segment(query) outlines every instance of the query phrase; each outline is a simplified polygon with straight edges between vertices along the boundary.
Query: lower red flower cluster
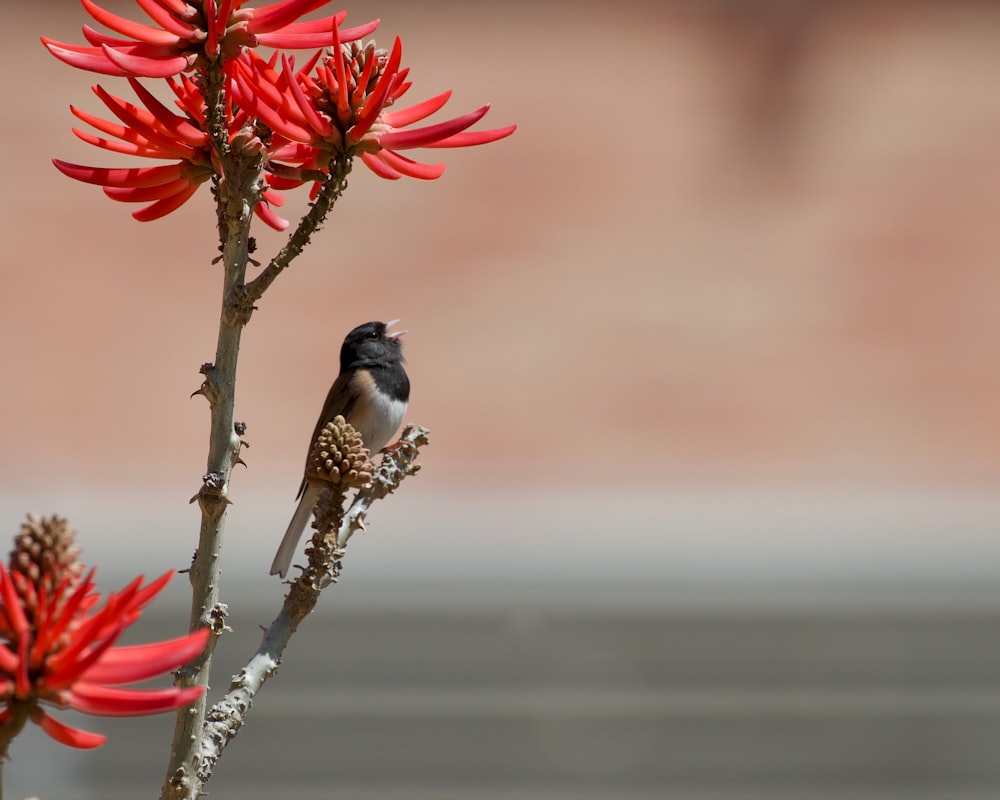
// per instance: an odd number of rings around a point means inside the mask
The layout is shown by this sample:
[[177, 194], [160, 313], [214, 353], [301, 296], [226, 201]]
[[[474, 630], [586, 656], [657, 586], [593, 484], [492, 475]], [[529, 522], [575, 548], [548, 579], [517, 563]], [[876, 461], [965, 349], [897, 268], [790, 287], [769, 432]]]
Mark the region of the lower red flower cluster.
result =
[[[83, 576], [80, 564], [50, 559], [41, 570], [34, 561], [27, 569], [14, 551], [9, 569], [0, 564], [0, 727], [0, 733], [16, 733], [29, 718], [60, 743], [79, 748], [93, 748], [103, 743], [106, 737], [69, 726], [53, 717], [46, 708], [71, 708], [84, 713], [105, 716], [131, 716], [152, 714], [181, 708], [200, 697], [205, 688], [120, 689], [120, 685], [146, 680], [177, 669], [203, 652], [210, 632], [206, 628], [172, 640], [137, 646], [114, 646], [119, 637], [141, 614], [142, 609], [166, 586], [173, 573], [169, 572], [143, 587], [141, 575], [117, 593], [110, 594], [99, 608], [101, 597], [94, 590], [93, 569]], [[28, 525], [57, 526], [65, 522], [56, 518], [40, 521], [29, 518]]]

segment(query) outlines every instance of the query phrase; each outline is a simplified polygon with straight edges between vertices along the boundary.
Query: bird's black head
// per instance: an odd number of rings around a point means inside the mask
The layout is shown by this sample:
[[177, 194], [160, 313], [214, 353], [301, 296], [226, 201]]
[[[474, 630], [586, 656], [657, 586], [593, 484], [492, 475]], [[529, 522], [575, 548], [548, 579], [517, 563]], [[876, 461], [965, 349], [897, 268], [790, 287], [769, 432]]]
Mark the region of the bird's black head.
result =
[[387, 366], [401, 363], [405, 360], [402, 355], [402, 344], [399, 338], [405, 331], [388, 331], [398, 320], [387, 323], [377, 322], [368, 322], [353, 329], [344, 340], [340, 353], [340, 371], [358, 367]]

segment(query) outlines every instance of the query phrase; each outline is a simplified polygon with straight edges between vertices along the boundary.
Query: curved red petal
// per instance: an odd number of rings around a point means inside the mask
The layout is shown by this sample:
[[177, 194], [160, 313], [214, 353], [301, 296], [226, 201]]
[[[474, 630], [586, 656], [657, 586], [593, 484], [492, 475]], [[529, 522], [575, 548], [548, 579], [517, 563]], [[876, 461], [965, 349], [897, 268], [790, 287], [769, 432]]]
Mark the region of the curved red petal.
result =
[[306, 96], [298, 82], [294, 77], [294, 67], [283, 53], [282, 60], [285, 75], [292, 75], [288, 81], [288, 90], [308, 126], [321, 137], [326, 138], [333, 132], [333, 127], [330, 121], [322, 116], [315, 108], [310, 99]]
[[0, 642], [0, 671], [9, 675], [13, 674], [19, 669], [19, 661], [17, 656], [9, 649], [5, 643]]
[[146, 146], [151, 144], [149, 138], [140, 134], [133, 128], [115, 123], [96, 116], [71, 105], [69, 110], [76, 118], [88, 124], [101, 132], [131, 143]]
[[[394, 41], [393, 48], [380, 77], [364, 106], [360, 110], [358, 115], [361, 119], [370, 116], [373, 112], [378, 113], [383, 107], [390, 92], [401, 78], [398, 71], [401, 60], [401, 39], [397, 36]], [[370, 127], [370, 122], [364, 128]]]
[[393, 169], [380, 158], [374, 154], [367, 152], [361, 152], [362, 161], [379, 177], [389, 180], [399, 180], [402, 176], [400, 173]]
[[132, 213], [132, 217], [141, 222], [150, 221], [161, 218], [174, 211], [186, 202], [197, 190], [198, 186], [191, 186], [186, 190], [178, 193], [172, 197], [165, 198], [156, 202], [145, 208], [139, 210]]
[[112, 152], [141, 157], [165, 159], [190, 158], [192, 154], [190, 151], [184, 153], [183, 149], [171, 150], [161, 147], [153, 148], [147, 145], [129, 142], [118, 142], [96, 136], [72, 127], [71, 131], [82, 141]]
[[[274, 32], [258, 34], [256, 38], [259, 44], [267, 47], [291, 49], [307, 49], [329, 47], [333, 46], [334, 40], [332, 29], [329, 25], [323, 30], [308, 31], [304, 30], [293, 30], [297, 25], [283, 28]], [[380, 21], [376, 20], [365, 25], [344, 29], [339, 29], [338, 38], [341, 43], [356, 41], [370, 34], [378, 27]], [[310, 23], [298, 23], [304, 26]]]
[[505, 138], [513, 133], [516, 129], [517, 125], [510, 125], [505, 127], [483, 131], [469, 131], [458, 133], [444, 139], [425, 145], [428, 148], [449, 148], [473, 146], [492, 142]]
[[186, 56], [180, 55], [162, 58], [141, 56], [126, 52], [123, 50], [103, 45], [102, 50], [107, 59], [120, 68], [123, 74], [128, 74], [143, 77], [164, 78], [175, 75], [192, 66], [197, 56], [193, 54]]
[[180, 179], [156, 186], [132, 188], [126, 187], [103, 187], [103, 191], [110, 199], [120, 202], [147, 203], [173, 196], [191, 184], [185, 177]]
[[96, 642], [86, 641], [79, 643], [73, 648], [76, 652], [61, 659], [58, 666], [52, 665], [50, 660], [50, 667], [43, 678], [38, 681], [38, 689], [50, 692], [59, 691], [68, 687], [78, 680], [82, 674], [98, 661], [124, 631], [127, 626], [123, 624], [114, 629], [113, 634], [103, 638]]
[[151, 44], [179, 44], [178, 34], [161, 29], [150, 27], [116, 15], [99, 6], [91, 0], [81, 0], [84, 9], [97, 21], [106, 27], [116, 32], [133, 39]]
[[385, 83], [381, 79], [365, 104], [356, 115], [355, 123], [348, 132], [347, 138], [350, 143], [357, 144], [366, 135], [381, 113], [389, 93], [394, 83], [390, 80]]
[[[266, 176], [267, 183], [276, 190], [286, 190], [295, 189], [303, 185], [306, 181], [300, 177], [296, 177], [292, 175], [282, 175], [270, 173]], [[294, 172], [293, 168], [288, 168], [281, 164], [280, 166]], [[268, 168], [273, 168], [278, 165], [272, 163]]]
[[203, 652], [210, 632], [207, 627], [190, 634], [170, 640], [142, 645], [113, 648], [104, 653], [101, 659], [82, 674], [81, 679], [89, 683], [118, 684], [145, 680], [175, 669], [187, 663]]
[[189, 23], [184, 22], [172, 13], [159, 2], [155, 0], [135, 0], [138, 5], [163, 29], [181, 38], [189, 40], [197, 38], [198, 34], [202, 33], [199, 29]]
[[144, 587], [138, 588], [144, 576], [139, 576], [134, 583], [136, 588], [135, 595], [129, 600], [129, 606], [138, 609], [143, 607], [165, 588], [172, 578], [174, 574], [174, 570], [170, 570], [165, 573]]
[[3, 564], [0, 564], [0, 598], [3, 602], [3, 610], [9, 621], [11, 630], [19, 637], [27, 638], [30, 632], [30, 625], [10, 576]]
[[54, 57], [67, 64], [74, 67], [97, 73], [120, 77], [126, 74], [124, 70], [108, 59], [102, 50], [98, 48], [86, 48], [55, 42], [42, 36], [41, 40], [43, 44]]
[[382, 135], [378, 140], [380, 145], [385, 148], [397, 149], [409, 149], [428, 146], [433, 142], [442, 140], [464, 130], [474, 124], [486, 114], [490, 107], [488, 103], [474, 111], [448, 121], [412, 130], [394, 130]]
[[379, 152], [378, 156], [393, 169], [403, 175], [424, 180], [433, 180], [439, 178], [445, 171], [444, 163], [431, 165], [420, 163], [392, 151], [384, 149]]
[[285, 197], [276, 191], [274, 191], [273, 188], [266, 189], [261, 193], [261, 197], [270, 205], [274, 207], [282, 207], [285, 203]]
[[373, 33], [378, 27], [381, 19], [377, 18], [369, 22], [358, 26], [339, 29], [339, 37], [342, 43], [346, 43], [358, 40]]
[[312, 131], [288, 118], [284, 112], [287, 106], [281, 111], [275, 109], [265, 104], [258, 104], [254, 109], [254, 113], [272, 130], [290, 140], [304, 144], [308, 144], [316, 141], [316, 136]]
[[258, 217], [263, 222], [274, 230], [281, 232], [285, 230], [290, 226], [290, 222], [276, 214], [267, 202], [260, 202], [254, 207], [254, 212]]
[[426, 118], [444, 106], [452, 95], [452, 91], [448, 90], [436, 96], [408, 108], [383, 113], [382, 118], [386, 123], [396, 128], [401, 128]]
[[95, 185], [133, 187], [159, 185], [182, 176], [183, 162], [174, 165], [142, 168], [105, 168], [81, 166], [53, 158], [53, 164], [64, 174], [71, 178]]
[[98, 716], [138, 716], [165, 712], [185, 706], [196, 700], [204, 693], [205, 687], [199, 686], [184, 688], [173, 687], [153, 690], [136, 690], [112, 688], [78, 681], [73, 687], [70, 693], [69, 706], [78, 711]]
[[192, 14], [193, 10], [190, 5], [183, 0], [156, 0], [157, 3], [170, 11], [179, 17], [183, 18]]
[[281, 27], [281, 32], [294, 35], [324, 33], [330, 35], [335, 23], [338, 28], [346, 17], [346, 12], [342, 11], [337, 14], [315, 20], [308, 20], [290, 23]]
[[47, 714], [44, 710], [37, 706], [32, 708], [30, 714], [31, 720], [37, 724], [52, 738], [62, 744], [81, 749], [93, 749], [103, 744], [106, 740], [105, 736], [77, 729], [60, 722]]
[[[252, 10], [253, 14], [247, 28], [248, 32], [255, 34], [272, 32], [293, 22], [301, 16], [325, 5], [329, 0], [285, 0]], [[346, 16], [346, 11], [342, 11], [328, 19], [331, 25], [340, 23]]]
[[184, 144], [193, 147], [205, 147], [209, 141], [209, 135], [191, 124], [189, 120], [174, 113], [164, 105], [141, 84], [134, 78], [130, 76], [128, 81], [138, 97], [155, 119], [159, 122], [163, 129]]
[[85, 39], [97, 49], [103, 44], [107, 44], [113, 46], [133, 46], [136, 44], [134, 40], [120, 38], [111, 36], [102, 32], [96, 30], [85, 24], [81, 27]]

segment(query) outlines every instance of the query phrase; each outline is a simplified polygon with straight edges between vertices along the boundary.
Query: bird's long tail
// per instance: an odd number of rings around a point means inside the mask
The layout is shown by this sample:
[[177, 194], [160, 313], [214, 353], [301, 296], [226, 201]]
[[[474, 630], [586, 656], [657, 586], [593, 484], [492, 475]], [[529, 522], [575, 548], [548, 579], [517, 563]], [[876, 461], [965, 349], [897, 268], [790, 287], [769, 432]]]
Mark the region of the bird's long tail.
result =
[[312, 514], [313, 509], [321, 491], [306, 483], [298, 505], [272, 563], [270, 571], [270, 575], [279, 574], [282, 578], [286, 576], [301, 537]]

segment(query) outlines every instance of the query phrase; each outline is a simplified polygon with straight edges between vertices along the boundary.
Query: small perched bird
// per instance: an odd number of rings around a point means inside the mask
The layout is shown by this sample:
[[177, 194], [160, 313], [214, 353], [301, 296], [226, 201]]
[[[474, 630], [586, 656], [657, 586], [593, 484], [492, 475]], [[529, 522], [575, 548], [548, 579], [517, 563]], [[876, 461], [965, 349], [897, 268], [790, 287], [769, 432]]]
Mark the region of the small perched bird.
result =
[[[388, 331], [399, 319], [387, 323], [369, 322], [354, 328], [345, 339], [340, 350], [340, 371], [328, 394], [310, 440], [309, 451], [325, 425], [340, 414], [357, 430], [369, 451], [374, 454], [383, 449], [401, 423], [407, 407], [410, 388], [409, 380], [403, 366], [402, 344], [399, 338], [405, 331]], [[297, 546], [321, 491], [303, 479], [298, 496], [299, 503], [273, 561], [270, 572], [285, 577]]]

